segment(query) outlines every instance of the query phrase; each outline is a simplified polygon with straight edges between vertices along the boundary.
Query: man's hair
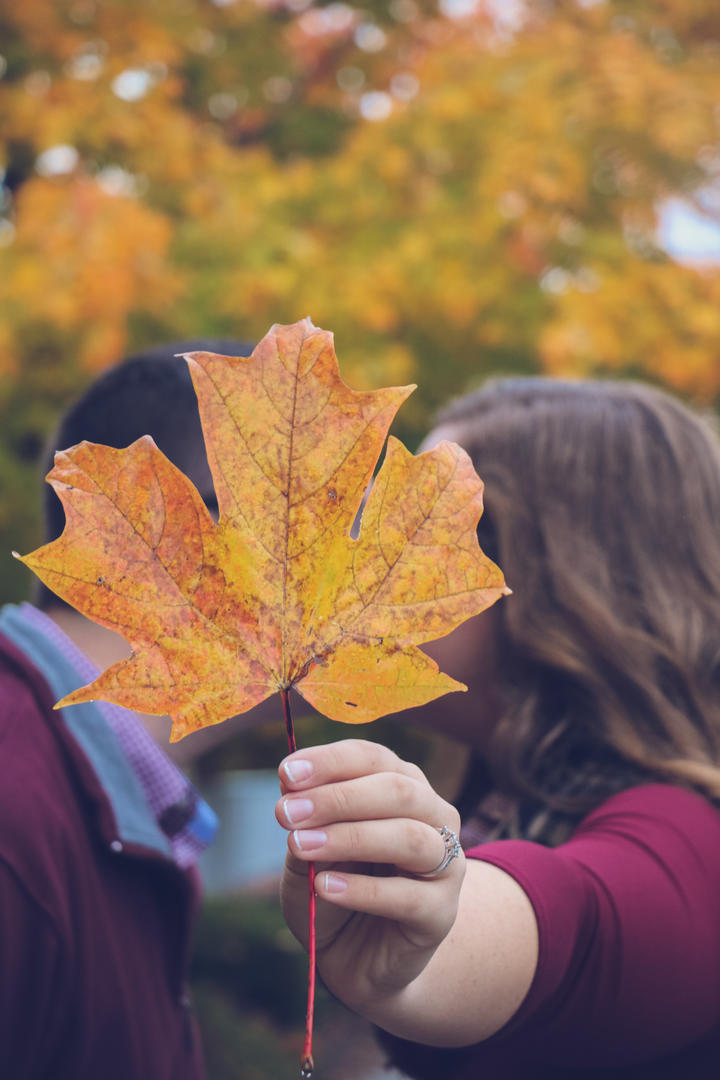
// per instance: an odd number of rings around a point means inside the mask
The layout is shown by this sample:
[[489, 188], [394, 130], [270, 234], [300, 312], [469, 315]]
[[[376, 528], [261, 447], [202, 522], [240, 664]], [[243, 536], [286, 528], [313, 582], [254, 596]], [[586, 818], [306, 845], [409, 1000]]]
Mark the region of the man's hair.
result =
[[[438, 425], [467, 449], [486, 486], [486, 510], [478, 530], [481, 545], [500, 565], [514, 594], [497, 608], [498, 654], [505, 709], [494, 731], [492, 753], [494, 781], [531, 813], [514, 833], [553, 842], [551, 825], [566, 814], [568, 827], [615, 791], [644, 782], [668, 782], [692, 787], [720, 803], [720, 445], [713, 425], [661, 390], [632, 382], [566, 382], [545, 378], [496, 380], [442, 412]], [[539, 831], [527, 831], [531, 819]]]
[[[199, 339], [179, 341], [154, 347], [128, 357], [101, 375], [65, 412], [47, 444], [44, 459], [44, 475], [52, 468], [55, 453], [85, 441], [100, 443], [115, 448], [125, 448], [143, 435], [150, 435], [166, 456], [186, 473], [204, 459], [205, 452], [196, 396], [186, 362], [179, 354], [195, 351], [206, 351], [235, 356], [249, 356], [254, 346], [246, 342], [234, 340]], [[45, 542], [52, 541], [62, 533], [65, 523], [65, 515], [60, 501], [51, 486], [46, 484], [44, 492]], [[32, 599], [42, 608], [65, 603], [38, 581]]]

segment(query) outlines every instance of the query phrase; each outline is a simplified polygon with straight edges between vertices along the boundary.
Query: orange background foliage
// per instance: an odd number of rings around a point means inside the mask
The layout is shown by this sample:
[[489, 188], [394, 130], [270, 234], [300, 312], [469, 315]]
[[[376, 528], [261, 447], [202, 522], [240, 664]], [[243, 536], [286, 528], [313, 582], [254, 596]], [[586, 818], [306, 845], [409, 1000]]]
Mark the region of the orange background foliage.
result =
[[[33, 496], [37, 450], [58, 412], [91, 376], [132, 347], [202, 335], [258, 338], [269, 324], [306, 316], [335, 329], [348, 383], [360, 389], [413, 380], [419, 384], [398, 431], [411, 442], [421, 434], [435, 405], [497, 371], [636, 375], [669, 385], [696, 402], [713, 405], [720, 391], [718, 348], [720, 273], [717, 264], [687, 265], [667, 254], [657, 237], [660, 213], [675, 198], [717, 219], [720, 200], [720, 9], [714, 0], [617, 0], [463, 4], [422, 0], [372, 0], [361, 7], [280, 0], [215, 4], [202, 0], [0, 0], [2, 157], [5, 173], [0, 214], [0, 531], [11, 546], [28, 548], [39, 539]], [[10, 566], [3, 588], [8, 597], [20, 588]]]

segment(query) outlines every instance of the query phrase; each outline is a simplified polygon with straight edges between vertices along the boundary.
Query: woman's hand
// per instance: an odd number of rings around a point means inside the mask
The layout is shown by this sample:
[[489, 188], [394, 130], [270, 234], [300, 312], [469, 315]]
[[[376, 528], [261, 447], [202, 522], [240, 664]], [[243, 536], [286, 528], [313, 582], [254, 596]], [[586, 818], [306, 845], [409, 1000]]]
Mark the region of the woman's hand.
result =
[[445, 843], [437, 828], [444, 825], [457, 833], [461, 824], [457, 810], [433, 791], [421, 770], [383, 746], [360, 740], [347, 740], [298, 752], [285, 759], [279, 769], [283, 795], [276, 807], [277, 820], [289, 831], [287, 859], [282, 887], [282, 903], [289, 926], [297, 938], [307, 945], [307, 864], [316, 861], [318, 969], [328, 987], [352, 1008], [369, 1015], [416, 980], [454, 923], [465, 867], [462, 852], [437, 876], [426, 880], [413, 876], [433, 871], [445, 857]]
[[435, 870], [445, 857], [445, 845], [437, 827], [444, 825], [457, 834], [460, 824], [458, 812], [432, 789], [422, 771], [383, 746], [360, 740], [349, 740], [296, 752], [280, 765], [282, 796], [275, 809], [279, 823], [290, 832], [281, 895], [286, 921], [297, 938], [307, 946], [308, 932], [307, 863], [316, 862], [317, 966], [326, 985], [344, 1003], [389, 1031], [408, 1039], [437, 1046], [464, 1046], [489, 1037], [513, 1015], [529, 989], [537, 961], [537, 927], [530, 901], [516, 881], [497, 867], [474, 859], [467, 866], [462, 853], [434, 878], [418, 877]]

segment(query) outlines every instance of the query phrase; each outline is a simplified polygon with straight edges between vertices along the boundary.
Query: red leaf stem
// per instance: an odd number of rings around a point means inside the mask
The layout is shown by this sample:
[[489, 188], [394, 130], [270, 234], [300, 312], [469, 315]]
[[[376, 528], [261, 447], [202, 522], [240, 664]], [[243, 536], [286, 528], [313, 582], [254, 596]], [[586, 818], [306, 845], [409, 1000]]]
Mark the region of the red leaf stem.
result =
[[[300, 1075], [302, 1080], [310, 1080], [314, 1067], [312, 1048], [316, 971], [316, 930], [315, 923], [316, 901], [314, 884], [315, 880], [315, 865], [312, 861], [308, 867], [309, 936], [308, 952], [309, 956], [308, 985], [305, 1038], [302, 1054]], [[289, 750], [293, 754], [297, 748], [292, 720], [289, 698], [289, 690], [281, 690]]]

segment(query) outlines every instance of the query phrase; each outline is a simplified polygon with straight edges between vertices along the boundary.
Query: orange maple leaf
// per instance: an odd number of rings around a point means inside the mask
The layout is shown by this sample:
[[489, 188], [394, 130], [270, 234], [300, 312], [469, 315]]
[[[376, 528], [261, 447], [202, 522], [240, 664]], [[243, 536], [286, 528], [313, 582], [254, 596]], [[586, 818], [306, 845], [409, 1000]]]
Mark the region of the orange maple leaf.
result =
[[216, 525], [193, 485], [146, 436], [122, 450], [85, 442], [58, 454], [48, 478], [66, 509], [63, 536], [22, 559], [52, 590], [91, 619], [124, 635], [133, 654], [59, 702], [57, 707], [100, 699], [151, 714], [169, 714], [173, 721], [172, 740], [249, 709], [273, 693], [294, 686], [311, 705], [334, 720], [362, 723], [466, 687], [442, 673], [417, 645], [442, 636], [507, 592], [501, 571], [479, 550], [475, 529], [482, 510], [482, 484], [463, 449], [449, 442], [414, 457], [393, 437], [365, 507], [357, 540], [349, 535], [397, 409], [414, 386], [355, 393], [340, 380], [331, 334], [306, 321], [272, 328], [248, 359], [198, 352], [186, 355], [197, 394], [220, 515]]

